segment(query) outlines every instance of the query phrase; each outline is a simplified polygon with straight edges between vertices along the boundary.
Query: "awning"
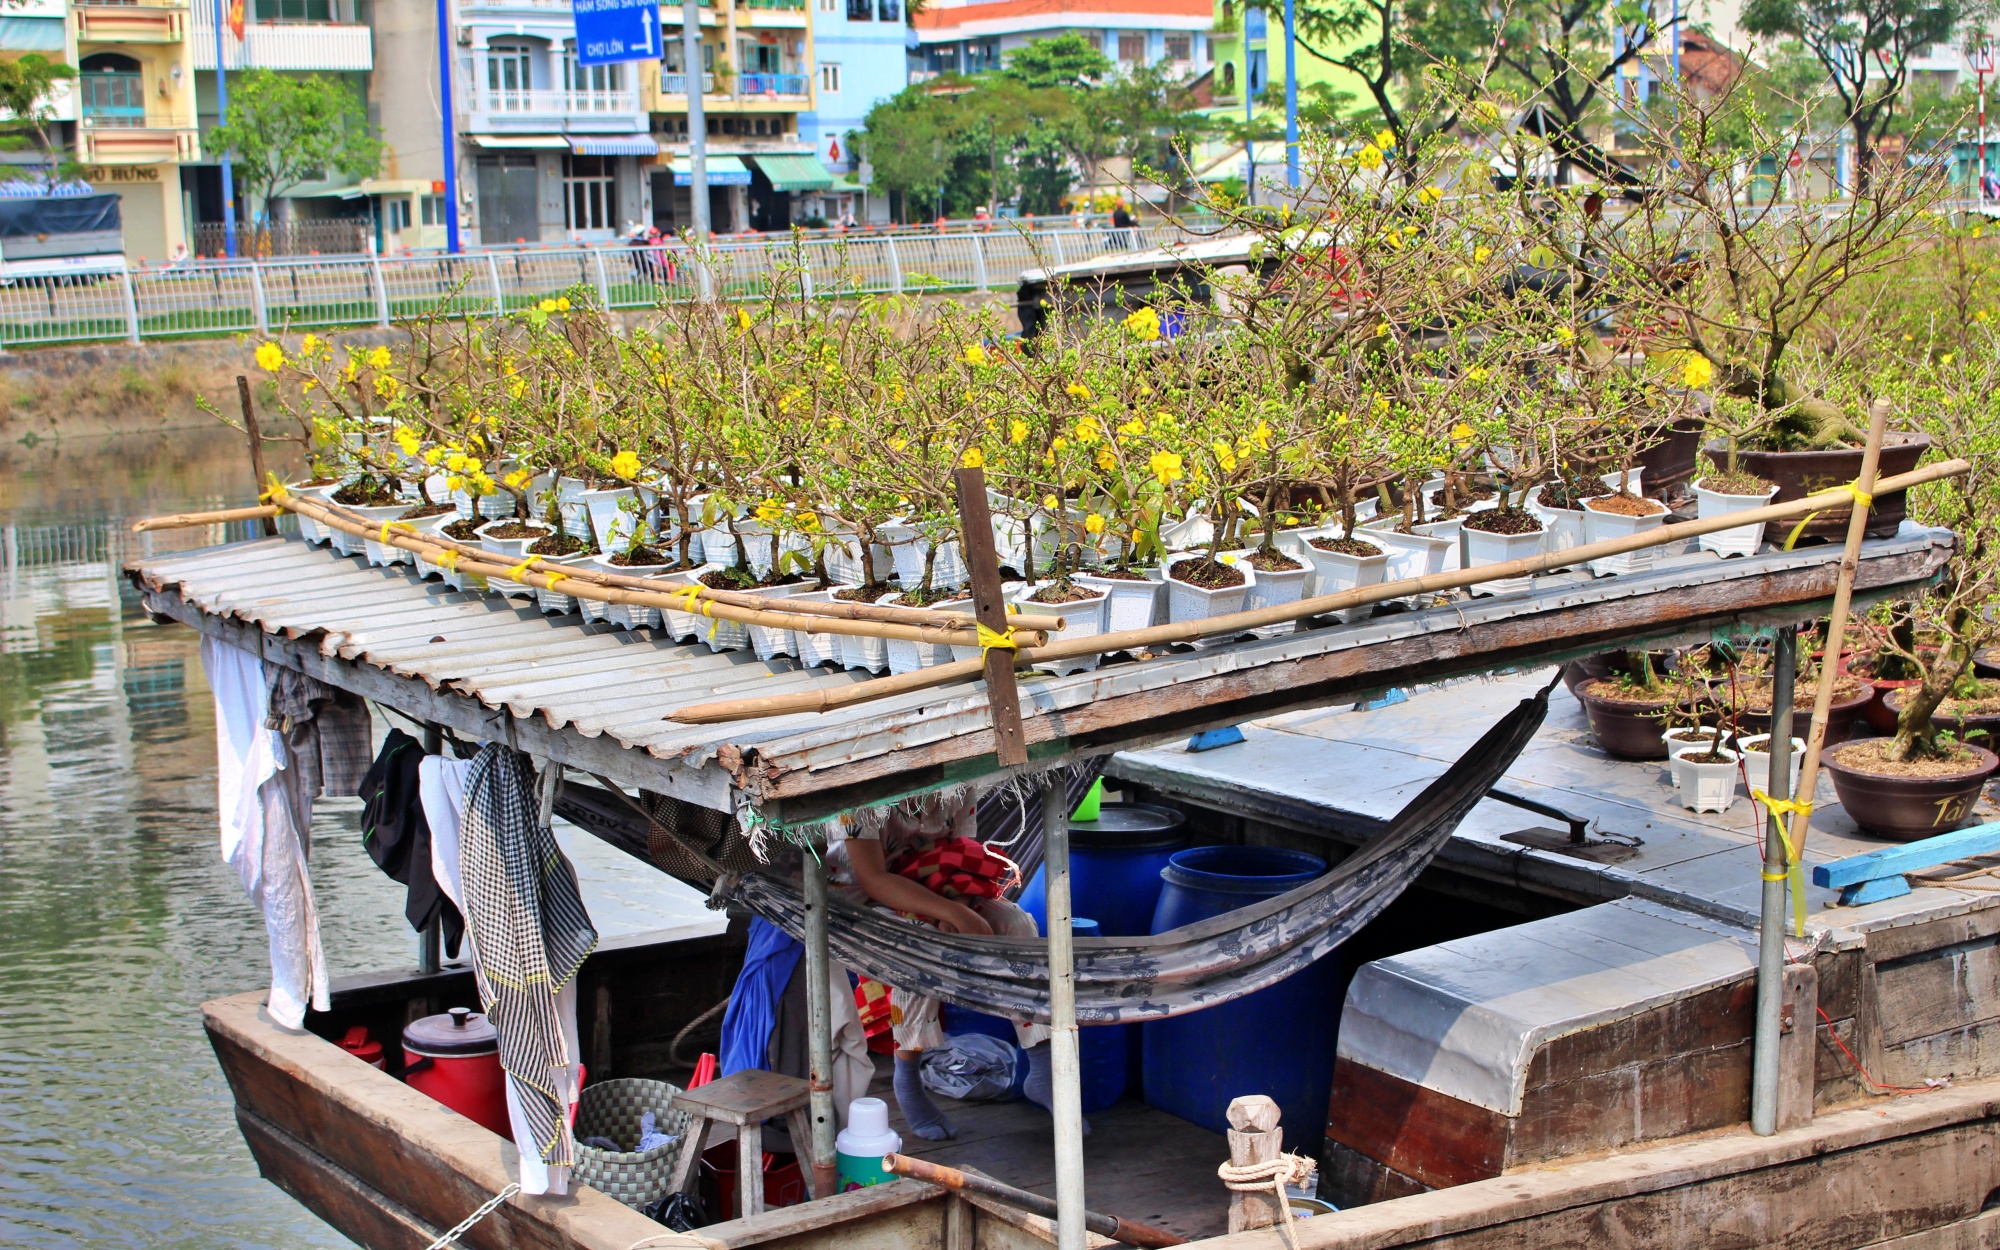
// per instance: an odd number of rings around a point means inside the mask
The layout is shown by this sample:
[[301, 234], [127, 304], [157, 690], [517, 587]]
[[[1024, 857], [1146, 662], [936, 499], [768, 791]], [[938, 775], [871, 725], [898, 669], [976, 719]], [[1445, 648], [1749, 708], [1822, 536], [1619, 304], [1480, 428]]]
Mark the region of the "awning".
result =
[[651, 137], [644, 135], [624, 136], [576, 137], [571, 140], [572, 150], [575, 154], [599, 156], [631, 155], [653, 156], [658, 154], [658, 145]]
[[63, 52], [65, 48], [65, 27], [63, 18], [7, 16], [0, 18], [0, 48], [12, 52]]
[[[706, 180], [710, 186], [748, 185], [752, 182], [751, 172], [738, 157], [731, 156], [709, 156], [705, 163]], [[679, 186], [692, 186], [692, 176], [690, 160], [686, 157], [678, 157], [673, 159], [674, 185]]]
[[288, 198], [326, 198], [347, 201], [361, 198], [372, 193], [359, 186], [347, 186], [310, 192], [296, 193]]
[[787, 154], [783, 155], [760, 155], [751, 158], [759, 169], [768, 177], [776, 191], [796, 192], [829, 190], [835, 183], [834, 176], [812, 155]]
[[472, 139], [476, 146], [486, 149], [535, 149], [558, 150], [570, 148], [570, 142], [567, 138], [557, 135], [522, 135], [518, 136], [474, 135]]

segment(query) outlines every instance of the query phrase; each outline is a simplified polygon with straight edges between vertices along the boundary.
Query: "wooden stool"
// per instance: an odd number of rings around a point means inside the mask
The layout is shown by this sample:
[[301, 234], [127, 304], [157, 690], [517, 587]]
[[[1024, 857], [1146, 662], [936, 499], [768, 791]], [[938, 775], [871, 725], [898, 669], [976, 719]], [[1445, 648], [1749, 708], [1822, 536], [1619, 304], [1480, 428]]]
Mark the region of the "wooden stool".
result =
[[745, 1217], [759, 1215], [765, 1211], [762, 1166], [762, 1123], [779, 1116], [787, 1116], [790, 1136], [801, 1161], [810, 1157], [811, 1133], [807, 1110], [811, 1085], [803, 1079], [755, 1069], [742, 1071], [675, 1095], [673, 1105], [691, 1115], [669, 1193], [686, 1191], [704, 1150], [711, 1125], [724, 1122], [737, 1128], [737, 1193], [739, 1213]]

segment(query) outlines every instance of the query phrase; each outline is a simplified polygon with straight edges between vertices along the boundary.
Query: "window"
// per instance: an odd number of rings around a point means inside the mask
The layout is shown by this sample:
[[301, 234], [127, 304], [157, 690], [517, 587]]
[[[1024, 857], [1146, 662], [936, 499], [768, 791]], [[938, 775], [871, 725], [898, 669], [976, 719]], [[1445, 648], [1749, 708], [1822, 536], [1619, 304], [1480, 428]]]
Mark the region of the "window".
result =
[[532, 88], [531, 47], [522, 41], [496, 41], [488, 45], [486, 63], [488, 92], [496, 98], [491, 106], [507, 110], [523, 109], [527, 107], [526, 93]]
[[1221, 76], [1220, 89], [1222, 94], [1226, 96], [1234, 96], [1236, 87], [1236, 70], [1233, 62], [1225, 62], [1221, 68]]
[[135, 128], [145, 126], [145, 96], [140, 64], [135, 59], [117, 54], [103, 53], [83, 58], [79, 78], [80, 102], [83, 116], [95, 127]]
[[879, 0], [878, 9], [879, 20], [886, 22], [892, 22], [901, 20], [901, 10], [899, 0]]
[[1187, 62], [1192, 60], [1192, 35], [1185, 33], [1170, 33], [1165, 36], [1165, 53], [1168, 60], [1178, 62]]
[[573, 231], [611, 229], [615, 209], [613, 157], [565, 155], [563, 184], [566, 227]]
[[761, 74], [775, 74], [782, 71], [782, 50], [777, 45], [745, 42], [741, 47], [743, 68], [746, 73]]
[[399, 196], [384, 200], [384, 228], [387, 233], [394, 234], [406, 229], [410, 224], [410, 203], [407, 197]]
[[847, 14], [850, 21], [873, 21], [873, 0], [847, 0]]
[[819, 66], [818, 79], [819, 90], [823, 93], [836, 94], [841, 91], [841, 66], [835, 63], [823, 63]]
[[838, 0], [818, 0], [817, 8], [819, 12], [831, 14], [837, 12], [838, 6]]
[[1118, 50], [1117, 59], [1124, 63], [1142, 63], [1146, 57], [1146, 35], [1142, 32], [1121, 32], [1118, 36]]
[[565, 48], [563, 64], [563, 88], [571, 94], [570, 111], [610, 111], [619, 103], [611, 97], [624, 91], [623, 74], [624, 66], [620, 64], [585, 66], [576, 62], [574, 46]]
[[441, 226], [447, 224], [447, 201], [445, 196], [440, 194], [431, 194], [421, 196], [421, 223], [426, 226]]
[[256, 0], [254, 7], [254, 20], [261, 22], [283, 22], [287, 23], [310, 22], [330, 22], [334, 20], [331, 0]]

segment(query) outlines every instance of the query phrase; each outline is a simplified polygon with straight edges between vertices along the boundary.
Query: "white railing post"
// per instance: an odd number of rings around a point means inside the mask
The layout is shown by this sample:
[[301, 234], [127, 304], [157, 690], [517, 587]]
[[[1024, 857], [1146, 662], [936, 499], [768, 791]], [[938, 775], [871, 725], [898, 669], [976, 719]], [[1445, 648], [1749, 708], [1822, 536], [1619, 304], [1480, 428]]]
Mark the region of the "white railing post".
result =
[[140, 328], [135, 293], [130, 271], [121, 265], [119, 273], [124, 307], [127, 325], [127, 341], [135, 346], [141, 342]]
[[378, 257], [371, 255], [368, 260], [375, 299], [378, 325], [385, 329], [391, 325], [389, 305], [384, 277]]
[[981, 236], [975, 233], [970, 236], [974, 254], [976, 286], [980, 291], [990, 290], [986, 258]]
[[597, 288], [602, 308], [608, 312], [611, 307], [610, 291], [607, 272], [602, 248], [592, 247], [589, 251], [593, 261]]
[[1048, 236], [1053, 247], [1057, 266], [1067, 265], [1062, 242], [1061, 231], [1051, 231]]
[[891, 293], [898, 295], [903, 293], [904, 285], [898, 252], [893, 236], [884, 236], [883, 241], [887, 251], [891, 288]]
[[495, 254], [489, 251], [484, 254], [493, 304], [493, 317], [498, 318], [504, 316], [504, 302], [502, 296], [501, 282]]
[[249, 267], [253, 305], [253, 316], [258, 332], [262, 334], [269, 334], [269, 322], [267, 300], [261, 268], [255, 260], [247, 262]]

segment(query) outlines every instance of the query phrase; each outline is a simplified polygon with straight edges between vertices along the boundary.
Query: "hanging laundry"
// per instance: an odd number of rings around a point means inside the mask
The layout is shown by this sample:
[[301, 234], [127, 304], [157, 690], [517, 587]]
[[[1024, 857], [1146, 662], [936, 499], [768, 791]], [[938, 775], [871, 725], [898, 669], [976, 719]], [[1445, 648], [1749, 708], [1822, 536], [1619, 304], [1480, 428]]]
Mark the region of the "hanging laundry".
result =
[[270, 697], [265, 726], [281, 734], [301, 775], [305, 793], [312, 798], [328, 793], [342, 797], [355, 795], [372, 762], [372, 725], [366, 701], [297, 671], [271, 665]]
[[265, 725], [273, 674], [285, 671], [268, 665], [253, 654], [213, 638], [203, 638], [202, 659], [216, 707], [219, 816], [222, 860], [235, 869], [246, 893], [265, 915], [273, 976], [267, 1011], [277, 1023], [295, 1030], [301, 1028], [307, 1008], [328, 1011], [328, 979], [307, 865], [312, 796], [281, 735]]
[[365, 804], [361, 819], [363, 842], [372, 860], [392, 879], [407, 886], [405, 914], [413, 929], [421, 933], [434, 921], [438, 921], [446, 954], [456, 958], [464, 931], [463, 916], [441, 889], [431, 867], [431, 834], [421, 800], [419, 772], [424, 753], [420, 741], [399, 729], [391, 729], [358, 791]]

